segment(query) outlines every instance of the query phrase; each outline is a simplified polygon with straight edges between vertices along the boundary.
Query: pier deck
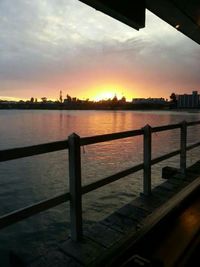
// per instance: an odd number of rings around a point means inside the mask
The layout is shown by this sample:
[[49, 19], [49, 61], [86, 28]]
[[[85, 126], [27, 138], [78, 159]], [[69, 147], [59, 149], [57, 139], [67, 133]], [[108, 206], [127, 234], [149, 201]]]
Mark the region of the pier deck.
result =
[[[154, 227], [159, 227], [160, 222], [166, 218], [171, 213], [172, 213], [196, 191], [200, 189], [200, 161], [199, 161], [187, 169], [186, 177], [180, 174], [173, 175], [172, 177], [153, 189], [151, 195], [147, 197], [142, 195], [136, 198], [131, 202], [121, 208], [103, 220], [97, 223], [92, 227], [84, 231], [83, 241], [75, 242], [69, 238], [65, 241], [57, 245], [57, 249], [49, 252], [28, 265], [30, 267], [39, 267], [46, 266], [51, 267], [60, 266], [112, 266], [114, 258], [129, 246], [129, 244], [135, 242]], [[200, 221], [194, 232], [194, 234], [200, 231]]]

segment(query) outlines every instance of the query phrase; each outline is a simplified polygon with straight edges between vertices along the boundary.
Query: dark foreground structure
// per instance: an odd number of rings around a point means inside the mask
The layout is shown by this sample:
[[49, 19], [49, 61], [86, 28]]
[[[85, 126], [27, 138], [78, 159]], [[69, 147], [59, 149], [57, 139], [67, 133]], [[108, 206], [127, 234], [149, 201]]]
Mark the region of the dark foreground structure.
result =
[[151, 196], [146, 197], [140, 196], [117, 211], [85, 232], [82, 241], [78, 242], [74, 242], [70, 238], [62, 243], [58, 244], [57, 249], [48, 253], [27, 266], [35, 267], [56, 266], [78, 266], [107, 266], [111, 267], [120, 266], [127, 267], [132, 266], [175, 267], [186, 266], [184, 267], [200, 266], [200, 260], [199, 256], [200, 250], [200, 162], [198, 162], [186, 170], [187, 174], [185, 178], [180, 174], [176, 174], [164, 183], [153, 190]]

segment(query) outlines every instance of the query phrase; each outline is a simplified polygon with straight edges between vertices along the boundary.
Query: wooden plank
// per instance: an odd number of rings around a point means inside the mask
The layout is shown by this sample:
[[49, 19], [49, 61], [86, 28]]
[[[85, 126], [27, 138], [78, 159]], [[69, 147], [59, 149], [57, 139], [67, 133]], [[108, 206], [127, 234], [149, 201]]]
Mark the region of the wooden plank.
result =
[[63, 150], [68, 148], [68, 141], [66, 140], [62, 141], [59, 141], [50, 143], [42, 144], [31, 146], [26, 147], [18, 148], [3, 150], [0, 151], [0, 162], [17, 159], [20, 158], [32, 156], [46, 153], [58, 151]]
[[190, 126], [199, 125], [200, 123], [200, 119], [199, 121], [187, 122], [187, 125]]
[[[177, 129], [181, 127], [181, 123], [177, 123], [179, 124], [173, 124], [161, 126], [152, 127], [152, 132], [159, 132], [169, 130]], [[187, 127], [188, 126], [192, 126], [199, 125], [200, 123], [200, 121], [196, 121], [192, 122], [186, 122]]]
[[161, 205], [164, 201], [164, 200], [159, 199], [161, 198], [155, 197], [152, 193], [150, 196], [146, 197], [143, 195], [142, 195], [139, 197], [135, 199], [130, 203], [133, 205], [137, 207], [146, 211], [147, 212], [151, 212], [153, 211]]
[[110, 248], [111, 247], [123, 237], [123, 234], [118, 231], [115, 230], [110, 228], [107, 226], [101, 223], [97, 223], [92, 227], [91, 227], [85, 231], [84, 235], [88, 238], [96, 242], [102, 246], [106, 248]]
[[123, 234], [127, 234], [127, 232], [134, 231], [138, 230], [137, 229], [137, 226], [138, 222], [127, 216], [125, 216], [117, 211], [106, 218], [102, 221], [101, 220], [101, 224], [102, 224], [110, 228]]
[[172, 182], [171, 184], [170, 182], [171, 178], [173, 180], [172, 176], [170, 179], [165, 182], [161, 184], [162, 187], [167, 189], [170, 190], [174, 191], [174, 192], [178, 191], [180, 187], [180, 183], [176, 184]]
[[194, 174], [188, 171], [187, 172], [186, 174], [188, 175], [184, 175], [181, 173], [180, 172], [175, 175], [174, 174], [173, 180], [178, 180], [180, 184], [180, 187], [182, 183], [181, 181], [189, 183], [190, 182], [194, 180], [194, 176], [195, 177], [197, 178], [199, 175], [194, 173]]
[[162, 187], [162, 184], [161, 186], [157, 186], [154, 190], [153, 194], [157, 197], [163, 201], [163, 200], [166, 201], [174, 195], [175, 195], [176, 191], [172, 189], [170, 191], [168, 188], [164, 187]]
[[176, 129], [180, 128], [180, 123], [176, 124], [174, 124], [166, 125], [162, 126], [152, 127], [152, 132], [162, 132], [163, 131]]
[[136, 224], [140, 223], [145, 217], [151, 213], [151, 212], [144, 209], [140, 207], [134, 205], [134, 201], [132, 202], [127, 204], [118, 210], [117, 209], [116, 213], [128, 218], [132, 219]]
[[103, 254], [106, 250], [105, 247], [102, 246], [91, 240], [86, 237], [85, 237], [79, 242], [75, 242], [69, 239], [63, 242], [59, 245], [60, 250], [65, 254], [73, 258], [78, 262], [84, 266], [92, 266], [92, 263], [96, 260], [98, 256]]
[[179, 187], [177, 188], [182, 188], [186, 186], [186, 184], [187, 186], [189, 182], [188, 182], [186, 178], [186, 180], [180, 179], [178, 176], [177, 178], [173, 177], [173, 179], [169, 179], [168, 182], [168, 183], [174, 185]]
[[136, 130], [135, 130], [123, 132], [114, 133], [110, 134], [98, 135], [90, 137], [85, 137], [81, 138], [81, 146], [85, 145], [94, 144], [102, 142], [110, 141], [125, 138], [132, 137], [144, 134], [142, 129], [138, 129]]
[[69, 200], [70, 199], [70, 195], [69, 193], [65, 193], [58, 196], [42, 201], [26, 207], [13, 212], [12, 212], [0, 217], [0, 229], [4, 228], [10, 225], [20, 221], [34, 215], [46, 210], [54, 207], [60, 204]]

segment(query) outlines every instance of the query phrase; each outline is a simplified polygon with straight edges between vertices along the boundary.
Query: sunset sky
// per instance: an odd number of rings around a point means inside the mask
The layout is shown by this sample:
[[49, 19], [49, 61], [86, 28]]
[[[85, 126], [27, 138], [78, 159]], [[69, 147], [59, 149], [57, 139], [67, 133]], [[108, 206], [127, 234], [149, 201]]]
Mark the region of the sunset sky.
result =
[[0, 99], [8, 98], [29, 99], [34, 96], [39, 99], [44, 96], [50, 99], [55, 99], [59, 97], [59, 91], [62, 90], [63, 96], [67, 94], [81, 98], [99, 99], [111, 97], [116, 93], [119, 98], [123, 95], [129, 100], [135, 97], [160, 97], [169, 98], [170, 92], [183, 93], [189, 93], [193, 90], [200, 90], [200, 46], [149, 12], [146, 17], [146, 28], [137, 31], [99, 12], [76, 0], [0, 0]]

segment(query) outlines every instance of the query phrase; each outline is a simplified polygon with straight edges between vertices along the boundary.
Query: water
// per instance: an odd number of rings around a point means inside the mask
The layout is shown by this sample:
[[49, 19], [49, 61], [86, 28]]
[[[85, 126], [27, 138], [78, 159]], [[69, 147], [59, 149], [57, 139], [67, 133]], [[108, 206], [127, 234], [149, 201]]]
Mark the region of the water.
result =
[[[153, 126], [177, 123], [184, 120], [191, 121], [200, 119], [199, 113], [153, 111], [149, 112], [131, 111], [41, 111], [5, 110], [0, 112], [0, 149], [26, 146], [54, 141], [67, 139], [68, 134], [75, 132], [81, 136], [89, 136], [136, 129], [143, 127], [147, 123]], [[1, 215], [64, 192], [68, 191], [68, 155], [66, 150], [42, 155], [0, 163], [0, 196], [1, 202], [0, 211]], [[16, 251], [26, 259], [31, 260], [55, 245], [57, 241], [64, 240], [69, 232], [69, 204], [66, 203], [2, 230], [0, 234], [0, 260], [6, 265], [5, 255], [10, 250]], [[83, 147], [81, 152], [82, 160], [82, 181], [83, 185], [115, 173], [142, 162], [142, 137], [135, 137]], [[84, 228], [101, 219], [131, 200], [142, 191], [142, 172], [138, 172], [88, 194], [83, 197], [83, 206]], [[153, 134], [153, 158], [179, 148], [179, 130], [171, 131]], [[153, 167], [153, 187], [163, 181], [160, 177], [162, 167], [167, 165], [177, 167], [179, 163], [179, 157], [174, 157]], [[193, 143], [197, 141], [200, 133], [199, 126], [190, 127], [188, 138], [188, 143]], [[188, 153], [188, 164], [190, 165], [198, 159], [199, 149], [195, 149]]]

